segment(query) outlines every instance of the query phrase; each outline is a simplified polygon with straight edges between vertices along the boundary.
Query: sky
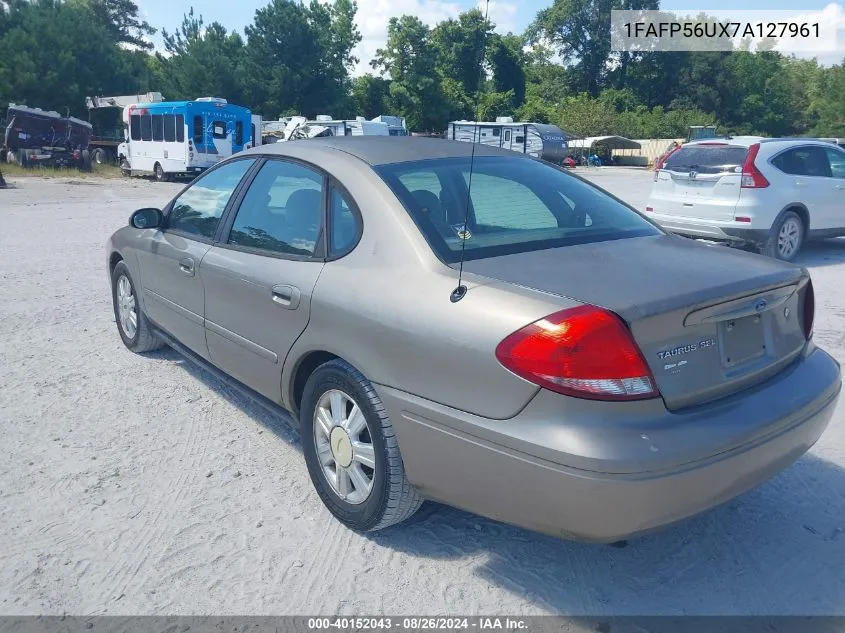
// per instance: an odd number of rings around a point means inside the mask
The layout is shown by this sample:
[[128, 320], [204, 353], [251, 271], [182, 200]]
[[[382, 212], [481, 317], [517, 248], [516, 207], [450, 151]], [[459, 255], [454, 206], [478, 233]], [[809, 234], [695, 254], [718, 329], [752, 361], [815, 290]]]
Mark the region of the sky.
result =
[[[369, 62], [386, 40], [387, 23], [390, 17], [406, 14], [415, 15], [430, 26], [478, 5], [484, 11], [484, 0], [358, 0], [357, 24], [364, 38], [354, 54], [361, 59], [353, 73], [357, 75], [372, 71]], [[157, 29], [176, 30], [185, 14], [193, 4], [195, 12], [203, 16], [206, 23], [218, 21], [229, 30], [236, 30], [243, 33], [244, 26], [251, 23], [255, 10], [267, 4], [267, 0], [136, 0], [145, 19]], [[820, 11], [831, 4], [830, 0], [786, 0], [742, 0], [741, 4], [726, 0], [708, 2], [701, 0], [663, 0], [661, 9], [692, 11], [705, 10], [718, 14], [718, 9], [771, 10], [793, 10], [797, 15]], [[490, 0], [489, 15], [500, 33], [521, 33], [535, 17], [537, 12], [551, 4], [551, 0]], [[820, 56], [821, 63], [839, 63], [845, 55], [845, 6], [840, 2], [838, 6], [839, 24], [839, 54]], [[154, 38], [157, 48], [161, 46], [160, 32]]]

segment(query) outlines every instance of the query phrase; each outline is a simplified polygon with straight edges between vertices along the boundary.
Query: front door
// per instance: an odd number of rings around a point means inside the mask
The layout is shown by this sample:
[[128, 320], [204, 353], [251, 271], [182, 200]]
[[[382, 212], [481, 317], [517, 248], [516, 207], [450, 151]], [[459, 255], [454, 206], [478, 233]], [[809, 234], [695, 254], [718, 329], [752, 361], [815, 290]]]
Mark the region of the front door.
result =
[[214, 239], [220, 219], [234, 191], [255, 159], [246, 159], [229, 163], [205, 174], [189, 186], [172, 204], [163, 230], [151, 229], [139, 253], [144, 310], [151, 320], [184, 345], [204, 358], [208, 358], [203, 322], [205, 301], [201, 265]]
[[266, 162], [254, 178], [220, 244], [212, 247], [203, 260], [202, 272], [206, 290], [206, 334], [210, 356], [213, 363], [241, 382], [274, 401], [281, 402], [281, 372], [286, 355], [308, 323], [312, 291], [324, 265], [323, 222], [323, 203], [326, 186], [324, 176], [315, 170], [295, 162], [271, 159]]

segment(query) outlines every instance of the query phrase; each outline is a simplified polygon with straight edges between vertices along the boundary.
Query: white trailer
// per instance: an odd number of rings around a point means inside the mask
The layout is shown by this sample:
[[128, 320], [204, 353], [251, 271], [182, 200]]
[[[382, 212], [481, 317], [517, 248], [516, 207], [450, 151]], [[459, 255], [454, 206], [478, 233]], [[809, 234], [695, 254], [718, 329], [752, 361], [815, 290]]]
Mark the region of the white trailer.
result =
[[554, 163], [559, 164], [566, 158], [567, 138], [564, 132], [556, 126], [531, 122], [514, 122], [511, 117], [500, 117], [494, 122], [456, 121], [449, 123], [447, 134], [448, 139], [497, 147], [522, 153]]

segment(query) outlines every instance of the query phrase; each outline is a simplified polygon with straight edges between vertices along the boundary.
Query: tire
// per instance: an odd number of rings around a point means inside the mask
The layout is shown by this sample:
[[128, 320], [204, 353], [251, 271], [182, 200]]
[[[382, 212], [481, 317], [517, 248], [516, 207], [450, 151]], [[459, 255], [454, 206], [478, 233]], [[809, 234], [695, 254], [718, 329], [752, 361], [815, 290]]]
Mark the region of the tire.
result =
[[82, 150], [81, 154], [82, 170], [85, 172], [92, 172], [92, 158], [91, 153], [87, 150]]
[[[156, 337], [148, 320], [142, 310], [137, 300], [137, 294], [134, 283], [128, 268], [124, 262], [120, 261], [115, 267], [111, 276], [113, 305], [117, 328], [124, 345], [130, 350], [136, 353], [142, 353], [152, 351], [160, 348], [165, 345]], [[131, 294], [135, 317], [135, 326], [134, 333], [122, 318], [125, 313], [121, 313], [121, 303], [128, 308], [121, 295], [121, 288], [125, 288], [123, 279], [127, 283]]]
[[154, 177], [156, 181], [160, 182], [164, 182], [168, 180], [168, 178], [162, 167], [159, 163], [155, 163], [154, 168]]
[[[407, 520], [418, 510], [423, 500], [407, 479], [395, 434], [382, 402], [369, 381], [357, 370], [341, 359], [336, 359], [319, 366], [309, 378], [305, 386], [300, 414], [301, 436], [304, 456], [312, 482], [326, 507], [341, 523], [358, 532], [376, 531]], [[326, 426], [315, 421], [315, 411], [328, 405], [334, 413], [336, 403], [341, 405], [342, 417], [348, 417], [342, 425], [333, 424], [328, 418]], [[343, 487], [323, 469], [333, 473], [358, 471], [358, 477], [342, 474], [348, 494], [344, 497], [341, 491]], [[363, 473], [365, 483], [371, 481], [371, 489], [365, 494], [365, 486], [358, 486]], [[348, 415], [356, 404], [363, 417]], [[374, 465], [371, 469], [357, 460], [369, 458]], [[366, 449], [369, 442], [371, 452], [353, 448], [362, 445]], [[332, 429], [328, 434], [321, 430], [328, 426]], [[349, 468], [338, 468], [345, 461]], [[360, 428], [363, 421], [364, 428], [356, 432], [355, 427]], [[358, 421], [349, 425], [349, 420]]]
[[769, 237], [762, 250], [763, 254], [784, 261], [793, 261], [800, 251], [805, 239], [806, 227], [798, 214], [792, 211], [786, 211], [776, 222], [771, 229]]
[[120, 158], [119, 161], [122, 176], [127, 177], [131, 177], [132, 173], [131, 168], [128, 162], [125, 158]]
[[105, 150], [101, 148], [96, 148], [92, 153], [91, 157], [94, 164], [101, 165], [108, 162], [107, 155]]

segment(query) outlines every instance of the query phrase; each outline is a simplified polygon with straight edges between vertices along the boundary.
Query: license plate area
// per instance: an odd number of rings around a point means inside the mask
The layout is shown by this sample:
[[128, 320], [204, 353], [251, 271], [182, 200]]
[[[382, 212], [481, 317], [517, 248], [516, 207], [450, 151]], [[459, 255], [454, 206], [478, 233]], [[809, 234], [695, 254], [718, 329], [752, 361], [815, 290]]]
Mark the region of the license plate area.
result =
[[724, 321], [719, 324], [720, 347], [723, 367], [728, 368], [734, 368], [764, 356], [767, 352], [764, 319], [763, 315], [758, 314], [750, 316]]

